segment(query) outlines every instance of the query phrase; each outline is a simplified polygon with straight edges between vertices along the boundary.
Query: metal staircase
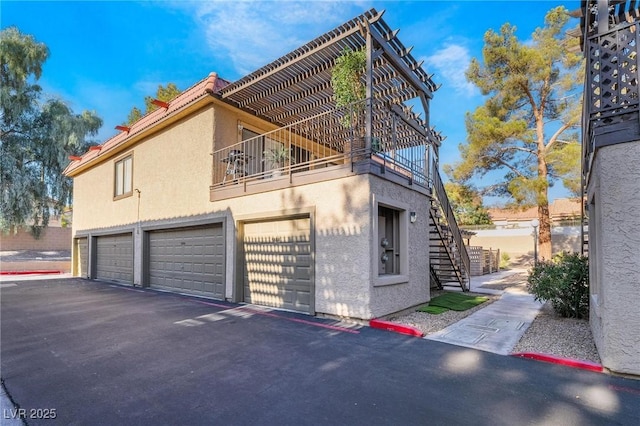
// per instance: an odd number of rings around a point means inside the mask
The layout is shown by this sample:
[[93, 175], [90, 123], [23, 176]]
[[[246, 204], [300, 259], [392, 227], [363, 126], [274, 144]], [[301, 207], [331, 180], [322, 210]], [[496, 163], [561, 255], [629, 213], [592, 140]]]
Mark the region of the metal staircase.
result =
[[450, 286], [460, 287], [464, 292], [469, 290], [470, 259], [459, 228], [456, 221], [442, 182], [438, 172], [434, 168], [433, 179], [433, 197], [431, 202], [430, 215], [430, 267], [432, 286], [441, 289]]

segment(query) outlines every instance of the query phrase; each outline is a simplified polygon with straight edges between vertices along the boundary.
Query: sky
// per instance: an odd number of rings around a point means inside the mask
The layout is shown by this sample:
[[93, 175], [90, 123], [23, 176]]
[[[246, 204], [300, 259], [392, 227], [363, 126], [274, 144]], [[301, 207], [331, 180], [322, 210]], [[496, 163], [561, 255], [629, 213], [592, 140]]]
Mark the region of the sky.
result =
[[[535, 28], [543, 26], [546, 12], [559, 4], [570, 10], [580, 8], [580, 1], [525, 0], [497, 1], [432, 0], [428, 1], [201, 1], [2, 1], [0, 5], [0, 28], [15, 26], [23, 33], [31, 35], [48, 46], [50, 53], [39, 82], [46, 96], [63, 99], [77, 114], [85, 110], [95, 111], [104, 123], [97, 138], [100, 143], [116, 134], [115, 126], [123, 123], [134, 105], [144, 111], [144, 96], [154, 96], [158, 86], [173, 82], [183, 91], [212, 72], [228, 80], [234, 81], [372, 8], [385, 11], [384, 19], [391, 28], [400, 30], [398, 37], [405, 46], [414, 46], [412, 54], [441, 86], [431, 102], [430, 123], [446, 137], [440, 151], [440, 164], [451, 164], [459, 159], [458, 145], [466, 142], [465, 115], [484, 102], [479, 90], [466, 80], [464, 74], [472, 58], [482, 58], [483, 34], [490, 29], [497, 31], [506, 21], [515, 26], [520, 40], [529, 40]], [[569, 195], [559, 182], [550, 191], [551, 200]], [[477, 186], [487, 185], [491, 175], [475, 182]], [[494, 204], [501, 200], [485, 199], [485, 203]]]

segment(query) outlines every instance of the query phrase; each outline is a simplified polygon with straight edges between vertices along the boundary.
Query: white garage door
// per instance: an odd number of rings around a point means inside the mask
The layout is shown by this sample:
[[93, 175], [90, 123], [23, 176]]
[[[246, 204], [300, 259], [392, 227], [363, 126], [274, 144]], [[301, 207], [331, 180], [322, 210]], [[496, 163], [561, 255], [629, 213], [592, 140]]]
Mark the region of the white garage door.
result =
[[149, 283], [151, 287], [178, 292], [205, 296], [214, 298], [223, 299], [225, 295], [224, 289], [225, 279], [225, 248], [222, 224], [212, 226], [194, 228], [154, 231], [149, 233]]
[[97, 251], [96, 256], [96, 278], [100, 280], [114, 281], [120, 283], [131, 284], [133, 281], [133, 239], [131, 233], [97, 237], [96, 246]]
[[313, 295], [314, 290], [312, 264], [312, 255], [309, 218], [302, 218], [249, 223], [244, 224], [244, 302], [275, 307], [314, 314]]

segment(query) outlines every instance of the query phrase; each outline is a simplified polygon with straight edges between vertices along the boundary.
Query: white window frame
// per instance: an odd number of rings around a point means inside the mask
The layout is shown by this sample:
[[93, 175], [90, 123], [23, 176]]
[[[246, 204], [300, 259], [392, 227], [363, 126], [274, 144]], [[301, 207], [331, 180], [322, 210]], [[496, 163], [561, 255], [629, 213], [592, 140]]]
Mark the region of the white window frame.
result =
[[114, 200], [125, 198], [131, 196], [133, 192], [133, 154], [131, 153], [114, 161]]

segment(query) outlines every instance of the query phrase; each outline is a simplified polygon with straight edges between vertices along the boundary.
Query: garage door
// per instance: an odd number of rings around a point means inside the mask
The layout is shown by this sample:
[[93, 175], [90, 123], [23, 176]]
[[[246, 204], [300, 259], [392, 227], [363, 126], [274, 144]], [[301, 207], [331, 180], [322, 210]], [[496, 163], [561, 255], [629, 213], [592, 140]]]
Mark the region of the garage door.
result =
[[172, 230], [154, 231], [149, 233], [149, 283], [151, 287], [221, 299], [224, 299], [225, 267], [225, 242], [221, 223], [214, 226]]
[[250, 223], [244, 224], [244, 302], [281, 308], [313, 314], [313, 281], [310, 233], [310, 218], [295, 219]]
[[133, 283], [133, 239], [131, 233], [97, 237], [96, 242], [96, 278], [102, 280], [112, 281], [129, 284]]
[[88, 243], [88, 238], [78, 238], [75, 240], [76, 244], [76, 269], [75, 269], [77, 276], [85, 278], [87, 277]]

